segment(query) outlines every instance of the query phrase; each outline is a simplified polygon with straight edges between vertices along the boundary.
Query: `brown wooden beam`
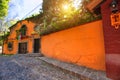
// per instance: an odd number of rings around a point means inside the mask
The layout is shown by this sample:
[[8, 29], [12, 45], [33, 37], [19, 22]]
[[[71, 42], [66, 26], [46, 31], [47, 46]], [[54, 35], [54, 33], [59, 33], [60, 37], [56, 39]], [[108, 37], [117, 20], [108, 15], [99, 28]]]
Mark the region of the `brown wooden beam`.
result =
[[92, 13], [95, 7], [96, 8], [99, 4], [103, 2], [105, 0], [93, 0], [88, 4], [86, 5], [88, 6], [86, 6], [88, 10], [90, 10]]

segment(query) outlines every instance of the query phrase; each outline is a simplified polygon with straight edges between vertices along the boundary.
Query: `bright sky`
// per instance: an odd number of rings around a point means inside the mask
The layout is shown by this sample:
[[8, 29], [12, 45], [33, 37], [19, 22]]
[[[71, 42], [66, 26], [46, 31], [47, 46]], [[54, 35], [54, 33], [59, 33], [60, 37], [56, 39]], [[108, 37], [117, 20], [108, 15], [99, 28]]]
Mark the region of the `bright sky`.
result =
[[[9, 4], [8, 16], [7, 16], [6, 20], [17, 19], [22, 19], [23, 17], [27, 17], [35, 13], [39, 13], [40, 8], [42, 8], [42, 1], [44, 0], [11, 0]], [[28, 15], [27, 15], [31, 10], [32, 12]], [[33, 9], [36, 8], [34, 11], [32, 11]]]
[[[42, 4], [43, 0], [10, 0], [9, 6], [8, 15], [6, 18], [7, 21], [15, 19], [21, 20], [21, 19], [29, 16], [36, 13], [39, 13], [40, 8], [42, 8]], [[74, 0], [74, 5], [77, 9], [79, 4], [80, 5], [81, 0]], [[32, 12], [28, 15], [27, 15], [31, 10]], [[33, 9], [36, 8], [34, 11], [32, 11]]]
[[[42, 8], [42, 4], [43, 0], [10, 0], [8, 14], [5, 21], [16, 20], [20, 20], [30, 16], [33, 14], [39, 13], [40, 9]], [[79, 7], [81, 0], [72, 0], [75, 2], [73, 4], [75, 5], [73, 6], [77, 8], [75, 9], [79, 8]], [[33, 11], [31, 10], [36, 9]], [[28, 16], [29, 11], [30, 13]]]
[[74, 0], [74, 6], [77, 10], [78, 9], [81, 2], [81, 0]]

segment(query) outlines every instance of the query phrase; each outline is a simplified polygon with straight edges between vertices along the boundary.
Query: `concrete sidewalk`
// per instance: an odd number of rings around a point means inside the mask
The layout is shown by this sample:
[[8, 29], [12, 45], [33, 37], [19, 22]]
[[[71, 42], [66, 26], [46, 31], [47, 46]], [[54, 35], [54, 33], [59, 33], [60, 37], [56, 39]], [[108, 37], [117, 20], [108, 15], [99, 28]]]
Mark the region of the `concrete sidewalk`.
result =
[[57, 60], [46, 57], [38, 57], [38, 59], [40, 59], [48, 63], [49, 64], [50, 64], [61, 69], [65, 71], [67, 71], [74, 75], [79, 76], [80, 76], [81, 80], [111, 80], [107, 78], [105, 72], [101, 71], [94, 70], [84, 67], [69, 63], [67, 63]]

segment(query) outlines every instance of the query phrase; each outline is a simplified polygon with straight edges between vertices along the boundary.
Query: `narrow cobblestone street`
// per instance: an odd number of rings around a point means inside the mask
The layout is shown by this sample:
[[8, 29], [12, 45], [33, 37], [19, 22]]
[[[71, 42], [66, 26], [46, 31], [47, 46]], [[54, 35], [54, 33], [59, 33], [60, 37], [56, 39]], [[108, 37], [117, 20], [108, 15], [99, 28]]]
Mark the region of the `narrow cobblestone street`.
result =
[[37, 57], [33, 57], [18, 55], [14, 55], [16, 56], [0, 56], [0, 80], [79, 80], [81, 79], [77, 76], [73, 75], [72, 74], [67, 72], [68, 71], [64, 71], [56, 67], [45, 62], [41, 60]]

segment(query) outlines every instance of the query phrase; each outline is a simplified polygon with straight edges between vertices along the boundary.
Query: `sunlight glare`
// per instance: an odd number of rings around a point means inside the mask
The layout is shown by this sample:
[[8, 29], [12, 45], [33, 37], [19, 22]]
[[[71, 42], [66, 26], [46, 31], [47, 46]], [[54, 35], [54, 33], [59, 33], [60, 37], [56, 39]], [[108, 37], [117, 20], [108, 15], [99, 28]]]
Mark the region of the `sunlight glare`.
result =
[[64, 15], [64, 18], [67, 18], [67, 15]]
[[68, 10], [69, 6], [66, 4], [63, 6], [64, 10]]
[[76, 9], [76, 10], [79, 9], [81, 1], [82, 0], [74, 0], [73, 5]]

